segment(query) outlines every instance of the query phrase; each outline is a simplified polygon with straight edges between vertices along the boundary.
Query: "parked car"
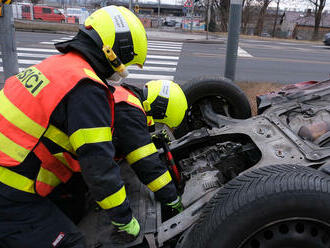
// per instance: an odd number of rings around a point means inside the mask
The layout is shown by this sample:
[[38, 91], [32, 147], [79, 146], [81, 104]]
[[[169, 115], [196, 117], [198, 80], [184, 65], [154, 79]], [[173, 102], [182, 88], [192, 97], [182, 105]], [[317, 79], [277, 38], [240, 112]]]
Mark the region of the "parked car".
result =
[[175, 27], [176, 23], [176, 21], [174, 20], [167, 20], [169, 21], [165, 21], [164, 24], [166, 26], [171, 27]]
[[[167, 164], [178, 191], [181, 195], [185, 210], [177, 215], [155, 201], [153, 194], [140, 182], [130, 166], [123, 161], [120, 166], [128, 197], [135, 216], [140, 221], [141, 231], [138, 237], [130, 243], [115, 232], [106, 212], [101, 210], [89, 196], [85, 205], [73, 199], [65, 206], [76, 206], [76, 210], [70, 211], [75, 215], [80, 212], [82, 216], [78, 226], [85, 235], [88, 248], [101, 247], [132, 247], [221, 248], [259, 248], [288, 247], [303, 248], [330, 248], [330, 84], [330, 80], [322, 82], [306, 82], [286, 86], [279, 91], [257, 97], [258, 115], [252, 118], [248, 99], [236, 84], [224, 78], [215, 77], [196, 79], [184, 84], [183, 89], [187, 97], [189, 107], [184, 121], [173, 133], [168, 129], [154, 134], [153, 139], [160, 153], [160, 158]], [[69, 201], [72, 194], [64, 192], [65, 196], [60, 201]], [[81, 190], [86, 188], [79, 185], [75, 188]]]
[[[34, 6], [33, 7], [33, 16], [35, 20], [39, 20], [53, 22], [60, 22], [64, 23], [65, 21], [65, 17], [61, 12], [61, 11], [56, 8], [47, 6], [40, 6], [36, 5]], [[25, 19], [31, 20], [31, 6], [29, 5], [22, 5], [22, 18]]]
[[325, 34], [324, 39], [323, 41], [325, 45], [329, 46], [330, 44], [330, 33], [326, 33], [328, 34]]

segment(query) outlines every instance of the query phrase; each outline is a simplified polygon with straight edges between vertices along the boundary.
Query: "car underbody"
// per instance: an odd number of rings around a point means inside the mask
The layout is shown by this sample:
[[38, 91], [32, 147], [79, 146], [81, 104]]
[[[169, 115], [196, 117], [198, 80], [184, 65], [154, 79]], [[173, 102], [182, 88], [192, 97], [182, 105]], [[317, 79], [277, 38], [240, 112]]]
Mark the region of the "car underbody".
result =
[[[203, 100], [199, 106], [204, 127], [190, 132], [182, 137], [171, 141], [169, 148], [180, 171], [181, 181], [176, 183], [178, 191], [180, 192], [185, 209], [182, 213], [175, 215], [155, 201], [152, 193], [138, 181], [132, 170], [124, 161], [121, 165], [122, 175], [127, 187], [127, 193], [135, 216], [139, 219], [141, 226], [141, 233], [135, 241], [129, 243], [117, 237], [105, 213], [95, 205], [91, 204], [84, 219], [80, 222], [79, 226], [86, 235], [89, 247], [173, 247], [180, 244], [191, 227], [199, 218], [202, 210], [216, 193], [231, 180], [248, 171], [272, 165], [298, 165], [321, 170], [327, 173], [330, 172], [330, 80], [322, 82], [307, 82], [284, 87], [281, 91], [257, 97], [259, 115], [243, 120], [235, 119], [215, 113], [208, 99]], [[166, 162], [164, 151], [160, 149], [160, 157]], [[140, 244], [145, 246], [136, 246]]]

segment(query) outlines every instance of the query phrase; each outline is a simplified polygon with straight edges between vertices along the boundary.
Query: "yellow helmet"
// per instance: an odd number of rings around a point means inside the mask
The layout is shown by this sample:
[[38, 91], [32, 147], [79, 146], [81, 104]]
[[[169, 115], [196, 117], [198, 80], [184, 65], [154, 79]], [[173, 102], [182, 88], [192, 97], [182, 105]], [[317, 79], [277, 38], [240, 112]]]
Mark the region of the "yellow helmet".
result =
[[159, 80], [155, 81], [150, 81], [146, 83], [143, 90], [144, 98], [146, 99], [143, 103], [144, 108], [146, 112], [147, 116], [151, 116], [155, 122], [163, 123], [172, 128], [179, 126], [184, 118], [187, 107], [187, 101], [184, 93], [178, 84], [171, 81], [165, 80]]
[[[104, 51], [107, 58], [109, 58], [104, 49], [108, 48], [112, 49], [115, 54], [114, 56], [119, 58], [121, 63], [127, 66], [132, 64], [136, 64], [142, 67], [146, 59], [147, 53], [147, 39], [146, 32], [143, 25], [138, 18], [131, 11], [124, 7], [120, 6], [107, 6], [93, 12], [86, 20], [81, 30], [91, 37], [98, 46], [100, 48]], [[117, 65], [111, 64], [115, 66]]]

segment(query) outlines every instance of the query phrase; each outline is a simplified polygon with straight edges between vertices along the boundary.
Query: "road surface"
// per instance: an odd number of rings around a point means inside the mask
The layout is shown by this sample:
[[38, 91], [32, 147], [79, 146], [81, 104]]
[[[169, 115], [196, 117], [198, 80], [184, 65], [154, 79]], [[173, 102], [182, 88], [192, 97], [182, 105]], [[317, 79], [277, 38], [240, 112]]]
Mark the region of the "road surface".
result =
[[[321, 80], [329, 78], [330, 70], [330, 47], [326, 47], [321, 44], [313, 43], [306, 43], [283, 41], [269, 41], [242, 39], [239, 45], [236, 81], [259, 82], [266, 82], [293, 83], [309, 80]], [[126, 82], [141, 85], [148, 80], [157, 79], [163, 79], [174, 80], [181, 84], [191, 79], [199, 76], [216, 75], [224, 75], [226, 44], [217, 44], [189, 43], [174, 41], [163, 41], [159, 40], [149, 40], [147, 60], [143, 70], [135, 66], [129, 67], [130, 75]], [[53, 43], [71, 39], [74, 35], [27, 32], [17, 32], [16, 36], [19, 64], [21, 70], [38, 62], [49, 56], [59, 53], [54, 48]], [[3, 79], [2, 62], [0, 58], [0, 83]], [[164, 32], [164, 36], [170, 35], [170, 33]]]

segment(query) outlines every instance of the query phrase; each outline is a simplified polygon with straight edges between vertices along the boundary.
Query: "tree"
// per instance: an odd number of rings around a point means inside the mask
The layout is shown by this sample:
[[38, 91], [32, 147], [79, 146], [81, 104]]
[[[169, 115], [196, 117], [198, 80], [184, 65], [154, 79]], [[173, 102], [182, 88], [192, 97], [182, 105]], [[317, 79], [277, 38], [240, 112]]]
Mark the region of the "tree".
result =
[[220, 31], [225, 32], [229, 31], [228, 30], [229, 11], [230, 9], [230, 0], [217, 0], [219, 1], [215, 1], [215, 9], [216, 7], [219, 11], [218, 12], [220, 19]]
[[275, 37], [276, 27], [278, 19], [279, 9], [279, 7], [281, 0], [277, 0], [277, 5], [276, 12], [274, 20], [273, 28], [272, 33], [272, 37]]
[[319, 29], [321, 21], [323, 9], [324, 9], [326, 2], [326, 0], [305, 0], [307, 1], [311, 4], [313, 5], [314, 11], [314, 19], [315, 17], [314, 29], [312, 38], [313, 40], [317, 40], [319, 35]]
[[252, 7], [253, 0], [244, 0], [243, 3], [242, 22], [242, 32], [245, 34], [247, 34], [247, 26], [250, 21], [251, 18], [253, 13], [253, 5]]
[[254, 34], [260, 36], [263, 30], [264, 22], [265, 15], [268, 7], [272, 0], [256, 0], [256, 1], [260, 7], [260, 11], [259, 11], [257, 23], [256, 25]]

